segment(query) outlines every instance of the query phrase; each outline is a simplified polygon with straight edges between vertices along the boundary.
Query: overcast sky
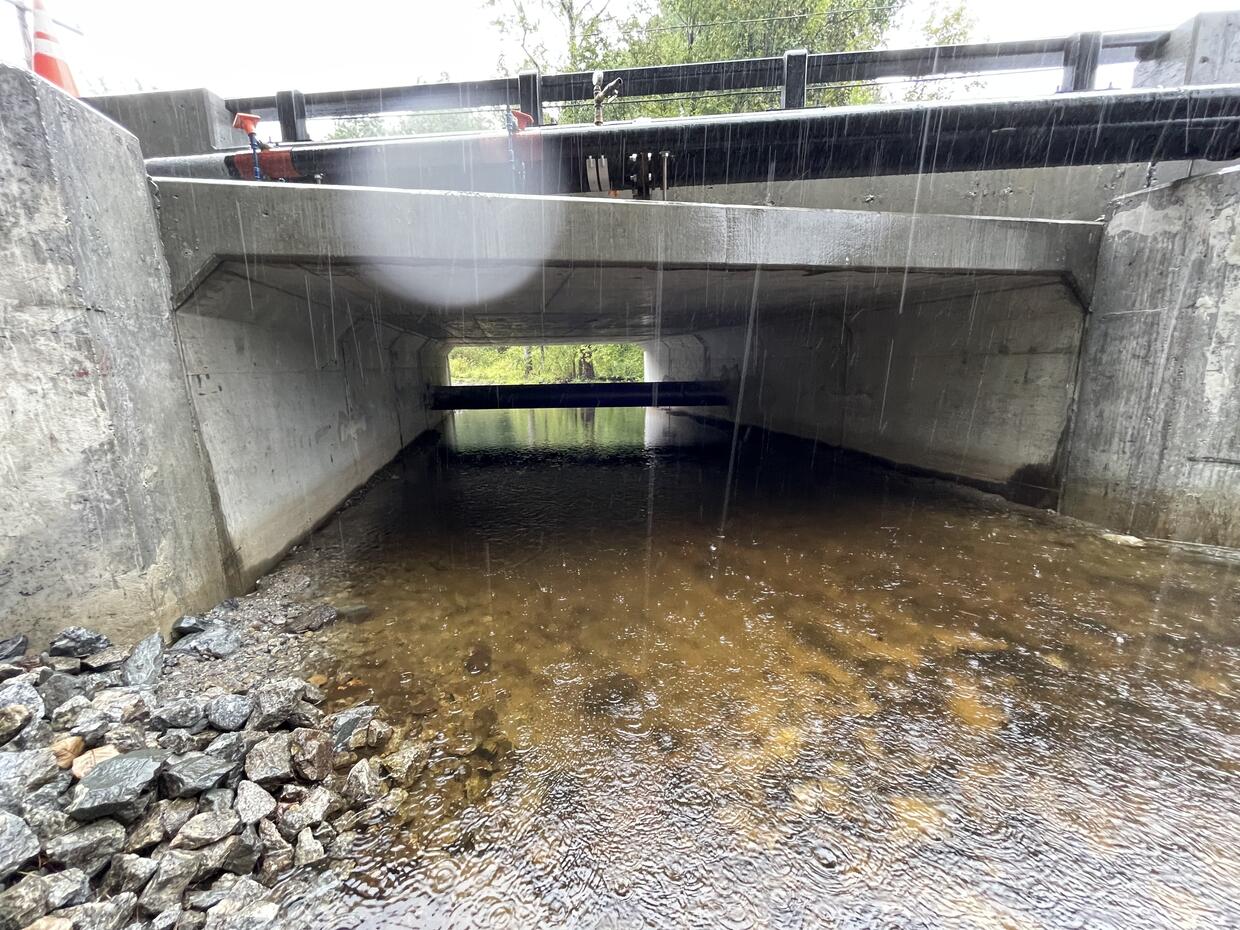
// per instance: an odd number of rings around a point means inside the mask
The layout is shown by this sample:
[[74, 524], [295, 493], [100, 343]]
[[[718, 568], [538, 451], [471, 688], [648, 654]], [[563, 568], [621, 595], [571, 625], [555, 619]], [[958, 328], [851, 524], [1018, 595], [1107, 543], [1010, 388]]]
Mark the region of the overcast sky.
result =
[[[47, 0], [53, 15], [82, 29], [81, 38], [60, 29], [60, 38], [83, 93], [205, 86], [224, 96], [268, 93], [292, 87], [309, 90], [405, 84], [442, 78], [470, 79], [494, 76], [504, 44], [491, 23], [493, 17], [484, 0], [457, 0], [449, 4], [374, 0], [302, 0], [293, 6], [262, 0], [214, 5], [172, 0]], [[975, 40], [995, 40], [1065, 34], [1083, 30], [1167, 27], [1186, 19], [1199, 10], [1240, 8], [1240, 1], [1174, 4], [1161, 0], [969, 0], [976, 21]], [[0, 0], [0, 60], [17, 64], [23, 57], [16, 12], [8, 0]], [[893, 45], [917, 42], [917, 26], [931, 0], [913, 0], [906, 27], [893, 36]]]

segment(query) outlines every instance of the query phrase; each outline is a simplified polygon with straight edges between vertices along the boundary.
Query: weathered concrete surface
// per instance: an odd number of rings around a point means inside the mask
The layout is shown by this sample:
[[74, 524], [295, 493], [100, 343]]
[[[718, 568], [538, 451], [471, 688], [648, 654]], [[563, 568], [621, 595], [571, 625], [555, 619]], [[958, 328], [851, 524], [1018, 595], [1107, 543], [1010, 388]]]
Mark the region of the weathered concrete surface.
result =
[[762, 305], [771, 312], [801, 312], [811, 297], [845, 299], [853, 306], [884, 306], [915, 295], [941, 297], [945, 292], [970, 293], [979, 275], [1012, 286], [1048, 278], [1066, 281], [1084, 295], [1091, 289], [1098, 224], [685, 204], [164, 179], [159, 182], [160, 217], [176, 295], [181, 301], [208, 277], [223, 273], [298, 294], [307, 274], [358, 300], [378, 292], [384, 295], [384, 317], [395, 326], [436, 338], [460, 342], [565, 340], [582, 337], [635, 339], [723, 326], [745, 320], [755, 267], [763, 268]]
[[1158, 49], [1155, 57], [1137, 65], [1134, 76], [1135, 86], [1176, 86], [1234, 82], [1240, 79], [1240, 11], [1200, 13], [1173, 30], [1167, 42]]
[[1240, 547], [1240, 169], [1229, 169], [1123, 198], [1109, 221], [1099, 263], [1099, 282], [1087, 326], [1063, 510], [1067, 513], [1136, 534]]
[[[899, 464], [960, 478], [1027, 503], [1053, 507], [1060, 487], [1063, 437], [1069, 421], [1083, 311], [1074, 294], [1060, 281], [1047, 279], [1010, 286], [980, 277], [969, 292], [919, 297], [862, 310], [836, 301], [812, 301], [799, 316], [770, 317], [759, 303], [748, 354], [745, 350], [748, 326], [667, 338], [647, 345], [647, 377], [728, 379], [741, 396], [740, 421], [874, 455]], [[742, 386], [743, 363], [749, 359]]]
[[231, 562], [244, 588], [405, 446], [444, 415], [427, 413], [424, 402], [428, 383], [447, 383], [445, 348], [385, 323], [381, 303], [337, 293], [328, 280], [305, 274], [290, 293], [255, 278], [219, 274], [198, 290], [176, 315], [192, 397], [215, 484]]
[[145, 158], [205, 153], [221, 149], [243, 148], [249, 144], [246, 135], [232, 128], [233, 115], [227, 109], [222, 98], [204, 88], [111, 95], [84, 98], [84, 102], [98, 110], [137, 136]]
[[29, 633], [35, 645], [70, 622], [86, 623], [121, 638], [136, 639], [181, 612], [215, 602], [226, 592], [217, 527], [173, 332], [168, 279], [142, 159], [133, 136], [26, 71], [0, 67], [0, 300], [0, 631]]

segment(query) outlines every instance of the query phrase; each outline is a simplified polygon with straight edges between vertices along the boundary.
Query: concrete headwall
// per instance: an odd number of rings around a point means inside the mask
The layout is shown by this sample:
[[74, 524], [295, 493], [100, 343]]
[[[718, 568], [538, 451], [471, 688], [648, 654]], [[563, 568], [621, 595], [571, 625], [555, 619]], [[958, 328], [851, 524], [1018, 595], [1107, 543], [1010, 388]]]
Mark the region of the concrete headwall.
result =
[[1139, 193], [1119, 201], [1107, 225], [1098, 266], [1099, 276], [1082, 355], [1082, 379], [1068, 464], [1065, 512], [1135, 534], [1240, 547], [1240, 169], [1230, 169]]
[[178, 326], [193, 399], [225, 529], [226, 556], [244, 586], [250, 583], [398, 452], [443, 415], [428, 412], [424, 405], [427, 382], [446, 382], [446, 353], [441, 345], [377, 322], [376, 307], [335, 301], [324, 282], [307, 278], [303, 295], [291, 295], [265, 285], [256, 270], [253, 281], [232, 273], [203, 287], [177, 312]]
[[26, 71], [0, 67], [0, 421], [0, 635], [28, 633], [37, 647], [69, 622], [88, 623], [124, 638], [143, 635], [181, 612], [211, 604], [227, 592], [219, 535], [173, 330], [169, 279], [141, 155], [135, 137]]
[[[1065, 432], [1069, 423], [1083, 313], [1076, 296], [1060, 280], [1048, 279], [1040, 284], [1015, 288], [981, 287], [966, 295], [857, 312], [838, 307], [808, 308], [801, 315], [764, 318], [759, 307], [739, 411], [742, 422], [874, 455], [893, 462], [964, 479], [1028, 503], [1053, 507], [1058, 495]], [[738, 327], [667, 339], [647, 347], [647, 377], [726, 379], [739, 391], [747, 328]]]

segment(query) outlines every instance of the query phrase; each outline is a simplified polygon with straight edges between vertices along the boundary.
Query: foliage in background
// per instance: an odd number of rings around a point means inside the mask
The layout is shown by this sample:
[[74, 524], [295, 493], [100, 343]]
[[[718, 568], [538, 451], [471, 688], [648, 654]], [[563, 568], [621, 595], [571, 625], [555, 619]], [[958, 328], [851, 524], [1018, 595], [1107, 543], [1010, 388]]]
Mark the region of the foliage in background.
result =
[[449, 353], [450, 376], [454, 384], [490, 384], [557, 383], [572, 381], [640, 381], [643, 377], [643, 350], [637, 344], [597, 344], [587, 345], [502, 346], [458, 346]]

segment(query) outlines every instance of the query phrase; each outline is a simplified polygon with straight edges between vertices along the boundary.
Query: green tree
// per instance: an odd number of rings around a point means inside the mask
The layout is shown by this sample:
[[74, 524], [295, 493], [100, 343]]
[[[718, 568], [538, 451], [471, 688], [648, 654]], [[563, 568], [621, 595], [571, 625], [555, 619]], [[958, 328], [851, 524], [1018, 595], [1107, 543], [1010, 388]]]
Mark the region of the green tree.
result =
[[643, 352], [640, 346], [630, 343], [616, 344], [520, 346], [458, 346], [449, 353], [450, 374], [454, 383], [495, 384], [538, 383], [559, 383], [573, 381], [639, 381], [643, 376]]

